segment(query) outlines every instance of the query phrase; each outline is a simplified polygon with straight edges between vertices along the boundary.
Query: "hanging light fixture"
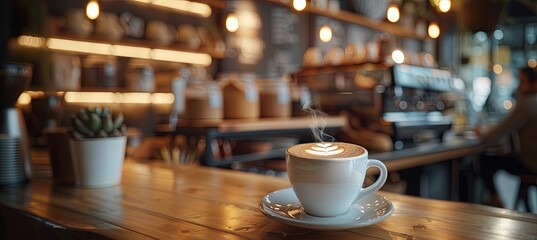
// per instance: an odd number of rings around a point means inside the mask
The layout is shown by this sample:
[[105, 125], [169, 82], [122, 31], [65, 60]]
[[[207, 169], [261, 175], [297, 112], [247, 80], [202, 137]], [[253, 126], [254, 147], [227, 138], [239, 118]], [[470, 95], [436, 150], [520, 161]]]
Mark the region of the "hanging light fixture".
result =
[[451, 8], [451, 0], [440, 0], [438, 4], [438, 8], [441, 12], [445, 13], [449, 11]]
[[433, 38], [434, 39], [438, 38], [440, 34], [440, 29], [437, 23], [435, 22], [431, 22], [429, 25], [428, 29], [428, 33], [429, 37]]
[[400, 18], [400, 13], [399, 9], [396, 4], [391, 4], [389, 8], [387, 10], [387, 18], [390, 22], [394, 23], [398, 21]]
[[96, 0], [92, 0], [90, 1], [89, 1], [86, 7], [86, 14], [89, 19], [94, 20], [99, 17], [100, 12], [99, 5], [97, 1]]
[[306, 5], [306, 0], [293, 0], [293, 8], [298, 11], [301, 11], [305, 9]]
[[431, 5], [438, 11], [442, 12], [443, 13], [447, 13], [451, 8], [451, 0], [430, 0]]
[[329, 42], [332, 38], [332, 30], [329, 25], [323, 25], [320, 29], [319, 33], [319, 37], [322, 42]]
[[234, 13], [229, 13], [226, 19], [226, 29], [230, 32], [235, 32], [237, 31], [239, 27], [239, 23], [237, 15]]

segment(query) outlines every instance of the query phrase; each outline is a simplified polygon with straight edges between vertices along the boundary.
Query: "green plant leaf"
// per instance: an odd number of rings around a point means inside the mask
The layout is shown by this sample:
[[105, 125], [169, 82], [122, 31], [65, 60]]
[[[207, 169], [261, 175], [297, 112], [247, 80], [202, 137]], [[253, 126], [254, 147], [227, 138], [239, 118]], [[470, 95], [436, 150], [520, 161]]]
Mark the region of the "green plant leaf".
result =
[[94, 132], [97, 132], [100, 128], [101, 130], [102, 122], [102, 121], [100, 117], [97, 113], [92, 113], [90, 116], [89, 129]]

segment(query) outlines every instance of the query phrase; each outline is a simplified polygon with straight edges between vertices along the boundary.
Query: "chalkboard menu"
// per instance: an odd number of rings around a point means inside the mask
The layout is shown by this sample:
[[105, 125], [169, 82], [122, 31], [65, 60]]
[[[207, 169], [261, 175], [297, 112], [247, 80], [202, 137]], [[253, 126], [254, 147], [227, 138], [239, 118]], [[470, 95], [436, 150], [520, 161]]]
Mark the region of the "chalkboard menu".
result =
[[254, 73], [259, 76], [264, 77], [280, 76], [283, 74], [296, 72], [298, 68], [302, 65], [302, 57], [309, 44], [308, 39], [309, 26], [308, 17], [305, 13], [297, 13], [288, 8], [279, 6], [262, 1], [235, 1], [231, 8], [239, 18], [239, 31], [232, 33], [227, 32], [226, 41], [228, 52], [222, 64], [224, 72]]

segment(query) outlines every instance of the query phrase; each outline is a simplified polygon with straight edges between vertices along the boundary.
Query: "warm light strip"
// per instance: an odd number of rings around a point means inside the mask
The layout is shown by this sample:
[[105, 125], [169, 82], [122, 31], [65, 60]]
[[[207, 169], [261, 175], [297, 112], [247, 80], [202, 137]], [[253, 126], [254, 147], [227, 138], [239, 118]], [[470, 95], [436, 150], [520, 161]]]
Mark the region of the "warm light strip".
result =
[[[22, 105], [27, 105], [31, 103], [31, 99], [34, 98], [41, 98], [46, 95], [45, 94], [43, 91], [26, 91], [22, 93], [21, 94], [17, 100], [17, 104]], [[63, 94], [63, 92], [59, 92], [56, 94]]]
[[129, 93], [107, 92], [66, 92], [64, 96], [66, 102], [71, 103], [115, 103], [138, 104], [171, 104], [175, 101], [173, 93], [147, 93], [133, 92]]
[[71, 103], [77, 103], [75, 102], [82, 103], [114, 103], [119, 102], [120, 97], [118, 97], [116, 93], [110, 92], [66, 92], [64, 96], [65, 101]]
[[152, 49], [152, 59], [157, 60], [165, 61], [180, 62], [185, 62], [207, 66], [211, 64], [212, 60], [211, 56], [207, 54], [201, 53], [186, 52], [170, 50], [158, 49]]
[[25, 105], [30, 104], [32, 98], [30, 94], [29, 93], [23, 92], [19, 97], [17, 101], [17, 104], [21, 105]]
[[149, 48], [140, 47], [136, 47], [120, 45], [113, 45], [111, 49], [111, 54], [117, 56], [126, 57], [139, 58], [146, 59], [150, 59], [151, 53], [151, 49]]
[[154, 104], [170, 104], [174, 103], [175, 99], [174, 95], [170, 93], [152, 93], [151, 96], [151, 102]]
[[[46, 46], [51, 49], [57, 50], [78, 52], [81, 53], [93, 54], [112, 55], [122, 57], [127, 57], [165, 61], [187, 63], [205, 66], [209, 66], [212, 62], [212, 58], [209, 54], [171, 50], [159, 49], [152, 49], [143, 47], [139, 47], [122, 45], [115, 45], [100, 43], [81, 41], [56, 38], [49, 38], [46, 42]], [[18, 43], [23, 46], [34, 45], [39, 45], [37, 44], [24, 44], [25, 41], [21, 40]], [[31, 36], [20, 36], [19, 39], [27, 39]]]
[[188, 1], [178, 0], [152, 0], [151, 3], [158, 6], [169, 8], [182, 11], [187, 11], [187, 7]]
[[70, 40], [54, 38], [49, 38], [47, 41], [47, 47], [51, 49], [58, 50], [72, 51], [79, 52], [87, 53], [102, 54], [106, 55], [110, 54], [111, 45], [109, 44], [98, 43], [79, 41]]
[[46, 43], [46, 39], [42, 37], [29, 36], [25, 35], [22, 35], [17, 38], [17, 43], [22, 46], [31, 47], [37, 48], [44, 47]]
[[203, 17], [208, 17], [210, 16], [212, 12], [211, 7], [206, 4], [195, 2], [190, 2], [188, 6], [187, 4], [187, 8], [190, 12], [195, 13], [202, 16]]
[[212, 8], [208, 5], [203, 3], [193, 2], [186, 0], [131, 0], [135, 1], [148, 4], [152, 4], [158, 6], [180, 11], [188, 12], [204, 17], [209, 17], [212, 13]]
[[123, 103], [140, 103], [147, 104], [151, 103], [151, 94], [149, 93], [124, 93], [121, 95], [121, 99], [120, 102]]
[[[66, 92], [65, 95], [62, 91], [57, 93], [64, 95], [65, 101], [69, 103], [119, 103], [142, 104], [172, 104], [175, 100], [173, 93], [144, 93], [136, 92], [128, 93], [106, 92]], [[32, 98], [44, 97], [44, 92], [40, 91], [26, 91], [21, 94], [17, 103], [21, 105], [25, 105], [30, 104]]]

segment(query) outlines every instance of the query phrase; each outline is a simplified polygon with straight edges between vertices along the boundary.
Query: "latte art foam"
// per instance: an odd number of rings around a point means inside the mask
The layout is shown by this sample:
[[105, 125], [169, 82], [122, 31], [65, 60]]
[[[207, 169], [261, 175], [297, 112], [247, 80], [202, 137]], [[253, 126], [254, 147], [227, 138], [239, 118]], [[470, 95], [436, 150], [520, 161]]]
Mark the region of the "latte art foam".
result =
[[291, 155], [304, 158], [323, 159], [331, 159], [344, 158], [355, 157], [361, 155], [365, 152], [364, 148], [360, 146], [348, 143], [338, 142], [334, 142], [332, 143], [311, 143], [301, 144], [290, 147], [286, 152]]
[[312, 146], [304, 151], [306, 152], [313, 155], [327, 156], [339, 154], [345, 151], [344, 148], [340, 147], [336, 145], [332, 145], [331, 143], [317, 143], [316, 146]]

